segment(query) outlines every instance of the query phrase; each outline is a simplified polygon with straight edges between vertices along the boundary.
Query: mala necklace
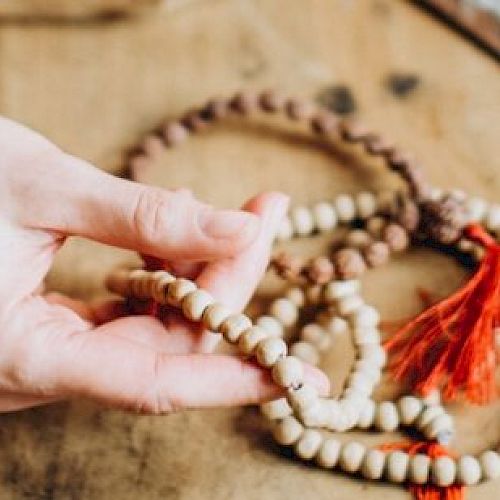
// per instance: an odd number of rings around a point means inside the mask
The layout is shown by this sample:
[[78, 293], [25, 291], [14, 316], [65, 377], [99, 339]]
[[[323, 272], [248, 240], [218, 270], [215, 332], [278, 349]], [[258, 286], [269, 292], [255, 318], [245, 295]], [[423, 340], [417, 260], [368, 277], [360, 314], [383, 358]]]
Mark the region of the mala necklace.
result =
[[[306, 121], [315, 134], [338, 141], [361, 144], [368, 154], [380, 157], [407, 182], [408, 192], [380, 193], [361, 192], [357, 196], [341, 195], [332, 202], [321, 202], [311, 207], [294, 207], [279, 229], [278, 239], [282, 240], [330, 231], [342, 224], [352, 228], [332, 254], [307, 260], [284, 253], [274, 256], [269, 266], [290, 284], [284, 296], [271, 302], [268, 313], [252, 322], [245, 314], [234, 314], [190, 280], [176, 277], [163, 270], [154, 270], [146, 257], [146, 269], [118, 270], [107, 279], [107, 288], [123, 297], [152, 301], [155, 305], [179, 308], [188, 320], [201, 323], [206, 329], [218, 333], [261, 366], [270, 369], [274, 382], [285, 389], [285, 396], [261, 405], [262, 412], [272, 423], [274, 437], [279, 444], [293, 447], [296, 454], [325, 468], [335, 468], [370, 479], [408, 484], [417, 499], [461, 498], [463, 487], [500, 477], [500, 454], [494, 450], [483, 451], [479, 456], [454, 456], [446, 447], [454, 437], [454, 421], [441, 404], [441, 396], [449, 401], [461, 394], [474, 403], [485, 404], [495, 399], [497, 391], [495, 377], [500, 307], [500, 248], [491, 234], [500, 229], [500, 207], [458, 192], [444, 193], [427, 185], [418, 166], [407, 156], [384, 139], [353, 122], [338, 120], [333, 114], [316, 108], [310, 103], [268, 91], [262, 93], [242, 92], [228, 100], [218, 99], [166, 125], [159, 135], [149, 135], [129, 160], [130, 177], [137, 181], [156, 155], [167, 146], [176, 146], [192, 134], [231, 114], [244, 116], [259, 110], [269, 113], [283, 112], [289, 119]], [[359, 277], [368, 269], [386, 263], [392, 254], [405, 251], [413, 241], [422, 241], [467, 257], [479, 266], [466, 287], [419, 315], [382, 346], [378, 311], [362, 299]], [[323, 398], [303, 380], [303, 361], [316, 365], [336, 337], [350, 335], [357, 356], [340, 398]], [[342, 443], [330, 434], [357, 428], [391, 432], [400, 427], [413, 427], [426, 441], [388, 444], [368, 449], [357, 441]], [[408, 395], [396, 401], [375, 402], [371, 397], [386, 364], [389, 353], [393, 355], [389, 366], [395, 376], [424, 396]], [[315, 320], [302, 326], [297, 339], [287, 345], [284, 334], [298, 325], [302, 308], [314, 307]]]

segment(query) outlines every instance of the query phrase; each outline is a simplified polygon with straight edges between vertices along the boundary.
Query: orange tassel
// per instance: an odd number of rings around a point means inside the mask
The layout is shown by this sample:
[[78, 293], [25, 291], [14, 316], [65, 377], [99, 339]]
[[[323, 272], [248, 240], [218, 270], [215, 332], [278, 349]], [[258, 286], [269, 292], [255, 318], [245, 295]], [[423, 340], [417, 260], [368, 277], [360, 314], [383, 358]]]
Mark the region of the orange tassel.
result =
[[[465, 500], [465, 491], [463, 486], [455, 484], [448, 487], [441, 487], [429, 484], [424, 485], [410, 484], [408, 489], [416, 500]], [[380, 446], [381, 450], [386, 452], [399, 450], [406, 452], [410, 455], [421, 454], [426, 454], [432, 459], [438, 458], [444, 456], [451, 456], [448, 450], [444, 447], [434, 442], [418, 442], [416, 443], [391, 443]]]
[[484, 245], [486, 253], [476, 272], [465, 286], [451, 296], [429, 308], [396, 333], [385, 345], [387, 350], [396, 354], [390, 366], [397, 380], [405, 379], [414, 390], [426, 395], [435, 388], [442, 387], [444, 399], [454, 399], [460, 391], [464, 391], [466, 397], [472, 402], [479, 404], [485, 404], [492, 401], [498, 395], [495, 380], [495, 370], [496, 362], [494, 328], [500, 324], [500, 246], [480, 225], [472, 224], [466, 228], [466, 235], [471, 239]]

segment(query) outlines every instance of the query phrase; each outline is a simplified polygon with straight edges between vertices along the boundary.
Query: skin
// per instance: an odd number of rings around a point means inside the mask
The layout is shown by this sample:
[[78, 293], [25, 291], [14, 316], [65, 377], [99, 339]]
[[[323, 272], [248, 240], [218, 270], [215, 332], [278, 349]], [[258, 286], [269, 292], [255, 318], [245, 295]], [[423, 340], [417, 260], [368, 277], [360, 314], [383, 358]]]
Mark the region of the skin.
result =
[[[162, 414], [185, 408], [254, 404], [280, 395], [283, 391], [272, 383], [268, 371], [235, 356], [212, 354], [220, 337], [182, 319], [176, 311], [168, 311], [162, 322], [149, 316], [126, 316], [121, 302], [89, 304], [56, 293], [44, 294], [40, 291], [55, 256], [67, 237], [77, 235], [110, 245], [133, 250], [162, 259], [167, 269], [192, 278], [218, 300], [236, 311], [244, 309], [266, 268], [273, 238], [288, 205], [288, 199], [280, 193], [264, 193], [248, 201], [241, 210], [217, 210], [197, 200], [187, 190], [171, 191], [140, 185], [108, 175], [79, 159], [65, 153], [38, 134], [9, 120], [0, 118], [0, 317], [0, 411], [7, 412], [71, 398], [89, 398], [107, 406], [145, 413]], [[316, 386], [322, 394], [328, 392], [328, 381], [319, 370], [306, 366], [306, 381]]]

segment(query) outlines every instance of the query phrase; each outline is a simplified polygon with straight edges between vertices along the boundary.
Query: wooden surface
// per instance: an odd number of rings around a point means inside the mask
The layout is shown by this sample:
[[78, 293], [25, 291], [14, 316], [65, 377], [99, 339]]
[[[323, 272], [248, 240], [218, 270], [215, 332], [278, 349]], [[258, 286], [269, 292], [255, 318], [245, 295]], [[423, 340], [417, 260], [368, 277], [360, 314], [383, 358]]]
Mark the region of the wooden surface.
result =
[[[497, 63], [406, 1], [377, 0], [357, 2], [342, 0], [312, 0], [307, 3], [296, 0], [202, 0], [176, 3], [172, 9], [131, 19], [73, 24], [26, 21], [0, 21], [0, 112], [40, 130], [61, 146], [111, 172], [119, 172], [124, 150], [137, 141], [143, 132], [211, 96], [246, 87], [276, 86], [301, 95], [313, 96], [326, 87], [339, 84], [350, 86], [361, 118], [414, 152], [422, 161], [430, 178], [438, 185], [463, 188], [492, 200], [499, 198], [500, 76]], [[404, 488], [382, 486], [315, 469], [293, 460], [271, 443], [266, 426], [253, 408], [182, 413], [167, 417], [140, 417], [104, 410], [86, 402], [73, 402], [0, 417], [0, 499], [7, 499], [274, 499], [407, 499]], [[364, 165], [332, 155], [329, 148], [319, 148], [299, 132], [285, 133], [276, 123], [217, 129], [193, 140], [165, 158], [148, 177], [149, 182], [166, 186], [190, 186], [200, 196], [218, 205], [236, 205], [258, 189], [281, 188], [300, 201], [309, 201], [379, 185], [390, 177], [380, 178], [381, 165]], [[367, 298], [380, 306], [385, 319], [403, 318], [417, 310], [416, 285], [443, 296], [458, 285], [465, 272], [447, 258], [425, 250], [416, 250], [369, 274], [364, 281]], [[76, 239], [65, 247], [49, 280], [50, 286], [82, 298], [103, 294], [102, 279], [107, 269], [130, 255]], [[458, 420], [458, 450], [473, 453], [499, 442], [500, 406], [481, 409], [458, 406], [452, 409]], [[340, 345], [324, 365], [338, 389], [345, 376], [351, 350], [347, 344]], [[418, 77], [418, 85], [403, 98], [390, 91], [385, 81], [394, 73]], [[497, 498], [499, 482], [469, 489], [469, 500]], [[394, 436], [364, 435], [364, 442], [381, 442]], [[302, 245], [304, 251], [317, 252], [322, 241]], [[267, 283], [260, 295], [268, 294], [274, 283]]]

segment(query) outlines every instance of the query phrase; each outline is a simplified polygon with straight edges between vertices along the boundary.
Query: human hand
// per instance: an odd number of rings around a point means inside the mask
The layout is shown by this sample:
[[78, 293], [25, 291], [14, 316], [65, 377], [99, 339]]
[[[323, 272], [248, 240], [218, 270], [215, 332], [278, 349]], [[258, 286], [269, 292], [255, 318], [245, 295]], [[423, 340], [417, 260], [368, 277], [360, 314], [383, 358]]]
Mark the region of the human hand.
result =
[[[272, 383], [268, 373], [252, 363], [233, 356], [209, 354], [218, 339], [214, 334], [200, 331], [199, 325], [184, 321], [173, 311], [167, 314], [164, 324], [149, 316], [124, 316], [124, 308], [117, 302], [92, 305], [57, 294], [42, 295], [39, 290], [56, 254], [67, 236], [78, 235], [111, 245], [130, 249], [162, 259], [171, 270], [190, 275], [218, 300], [236, 311], [245, 307], [266, 268], [273, 239], [288, 204], [286, 197], [278, 193], [267, 193], [250, 200], [242, 211], [216, 210], [198, 201], [187, 191], [169, 191], [137, 184], [105, 174], [83, 161], [64, 153], [39, 135], [8, 120], [0, 118], [0, 303], [0, 411], [11, 411], [63, 399], [84, 397], [115, 407], [156, 414], [183, 408], [251, 404], [279, 396], [282, 390]], [[319, 370], [307, 367], [306, 378], [323, 393], [328, 390], [328, 381]]]

